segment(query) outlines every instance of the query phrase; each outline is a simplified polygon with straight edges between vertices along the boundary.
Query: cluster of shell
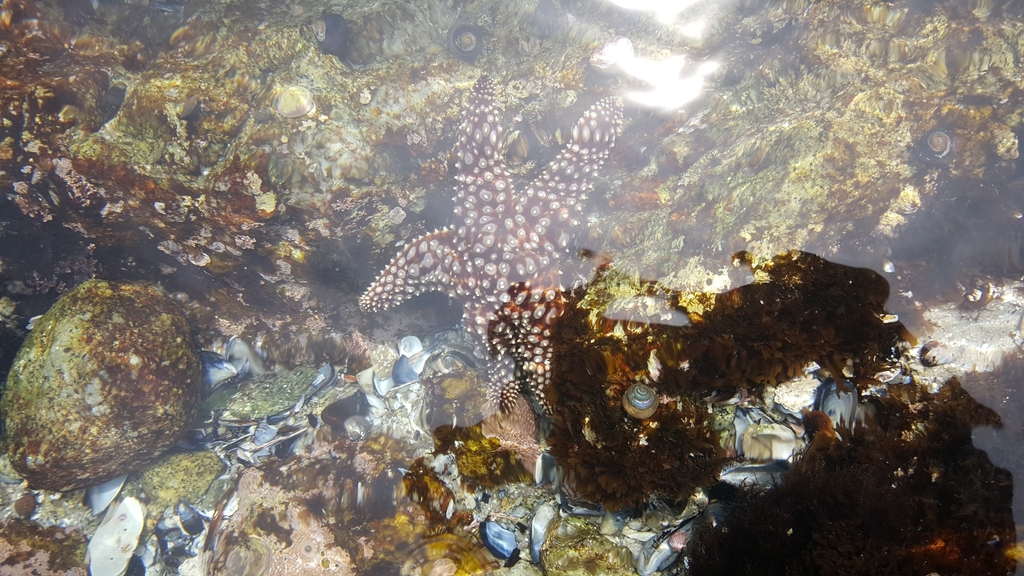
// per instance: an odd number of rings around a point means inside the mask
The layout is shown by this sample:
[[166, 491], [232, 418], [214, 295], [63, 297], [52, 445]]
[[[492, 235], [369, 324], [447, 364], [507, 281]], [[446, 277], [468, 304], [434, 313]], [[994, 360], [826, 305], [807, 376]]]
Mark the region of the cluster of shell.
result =
[[[213, 574], [263, 574], [282, 563], [305, 567], [301, 543], [313, 543], [317, 558], [334, 567], [356, 562], [347, 552], [330, 547], [332, 526], [341, 521], [337, 512], [325, 512], [324, 506], [346, 506], [346, 530], [358, 533], [360, 525], [401, 513], [403, 503], [430, 510], [438, 519], [478, 527], [479, 534], [434, 544], [454, 553], [455, 542], [468, 543], [469, 556], [487, 565], [529, 560], [546, 568], [584, 561], [565, 557], [583, 550], [606, 550], [603, 557], [644, 575], [667, 568], [684, 557], [702, 523], [714, 522], [727, 510], [698, 491], [681, 507], [654, 500], [643, 513], [633, 509], [610, 513], [573, 499], [570, 487], [501, 486], [502, 497], [490, 497], [488, 489], [468, 488], [455, 456], [435, 449], [429, 411], [432, 379], [476, 368], [471, 344], [447, 334], [422, 341], [414, 335], [379, 345], [371, 353], [371, 366], [355, 375], [345, 374], [347, 365], [272, 369], [260, 347], [236, 338], [201, 354], [209, 417], [178, 445], [181, 450], [212, 450], [228, 468], [201, 499], [146, 510], [153, 502], [136, 493], [117, 500], [125, 480], [124, 476], [88, 490], [87, 502], [96, 516], [108, 511], [88, 546], [93, 574], [123, 574], [132, 562], [148, 568], [158, 565], [183, 572], [205, 566]], [[809, 365], [800, 377], [763, 389], [758, 401], [744, 394], [709, 400], [725, 451], [736, 460], [719, 475], [721, 481], [738, 486], [772, 486], [807, 447], [804, 432], [809, 411], [823, 415], [837, 434], [854, 434], [874, 421], [873, 404], [862, 397], [876, 392], [822, 376], [818, 365]], [[660, 401], [656, 388], [664, 370], [653, 353], [647, 361], [647, 378], [634, 382], [618, 399], [631, 419], [648, 419]], [[959, 350], [931, 340], [914, 351], [923, 368], [953, 363]], [[910, 369], [904, 365], [874, 376], [880, 396], [887, 385], [909, 382]], [[297, 535], [288, 546], [256, 523], [275, 506], [276, 529]], [[32, 517], [37, 501], [28, 493], [14, 504], [20, 516]], [[416, 473], [429, 478], [437, 490], [414, 493]], [[287, 485], [288, 478], [314, 478], [307, 485]], [[537, 484], [551, 477], [540, 473]]]
[[[333, 541], [323, 518], [314, 514], [290, 519], [281, 529], [290, 532], [293, 545], [286, 546], [254, 528], [253, 521], [277, 503], [264, 498], [269, 490], [315, 500], [317, 490], [330, 490], [330, 485], [285, 486], [266, 477], [269, 469], [308, 471], [328, 467], [341, 486], [332, 498], [357, 516], [371, 510], [392, 509], [404, 499], [403, 476], [409, 463], [427, 454], [432, 447], [424, 387], [419, 380], [420, 374], [441, 374], [462, 366], [467, 353], [436, 343], [426, 346], [413, 335], [374, 350], [374, 365], [355, 376], [344, 374], [346, 366], [271, 368], [260, 345], [234, 338], [202, 353], [204, 390], [209, 417], [178, 442], [178, 449], [186, 451], [210, 450], [226, 465], [226, 472], [212, 484], [200, 503], [182, 501], [164, 510], [149, 510], [150, 518], [159, 513], [154, 528], [146, 529], [147, 509], [141, 500], [132, 496], [118, 500], [125, 476], [89, 489], [86, 500], [97, 515], [108, 509], [107, 518], [92, 537], [89, 559], [93, 573], [125, 574], [131, 562], [147, 569], [210, 574], [345, 573], [354, 567], [346, 552], [329, 544]], [[347, 451], [362, 463], [357, 467], [334, 467], [340, 453]], [[457, 490], [457, 472], [448, 472], [448, 483]], [[373, 462], [390, 462], [371, 473]], [[302, 546], [316, 548], [315, 559]]]
[[[649, 575], [681, 563], [702, 525], [716, 525], [728, 508], [699, 490], [681, 505], [654, 500], [641, 510], [628, 508], [614, 512], [573, 499], [570, 486], [561, 486], [557, 474], [539, 475], [536, 486], [501, 485], [502, 498], [492, 498], [486, 489], [467, 487], [453, 454], [434, 451], [429, 420], [429, 387], [425, 381], [475, 367], [470, 348], [440, 337], [426, 343], [412, 336], [374, 348], [370, 367], [354, 376], [345, 374], [345, 367], [270, 369], [260, 348], [236, 338], [203, 355], [207, 396], [237, 388], [179, 447], [184, 450], [213, 450], [228, 467], [200, 503], [182, 501], [157, 512], [154, 529], [146, 530], [147, 507], [136, 497], [117, 498], [126, 478], [122, 477], [88, 490], [87, 501], [96, 516], [108, 510], [88, 547], [93, 573], [124, 574], [132, 562], [152, 570], [215, 574], [359, 573], [365, 566], [335, 539], [333, 529], [341, 526], [372, 551], [374, 532], [381, 529], [381, 543], [396, 536], [381, 527], [403, 515], [420, 517], [425, 509], [439, 521], [477, 526], [473, 534], [444, 527], [442, 537], [423, 530], [412, 535], [416, 551], [405, 558], [407, 573], [445, 573], [448, 569], [484, 570], [527, 560], [554, 574], [565, 567], [589, 565], [597, 556], [607, 572]], [[725, 450], [735, 461], [721, 472], [720, 481], [742, 487], [774, 485], [806, 448], [803, 426], [811, 410], [826, 415], [833, 429], [847, 435], [873, 423], [874, 413], [851, 382], [821, 377], [817, 365], [809, 365], [802, 376], [768, 389], [759, 403], [744, 394], [709, 400]], [[638, 381], [620, 399], [630, 417], [642, 419], [658, 398], [649, 385]], [[918, 350], [923, 366], [949, 361], [947, 348], [931, 341]], [[440, 489], [416, 494], [414, 468], [432, 478]], [[906, 381], [904, 369], [876, 376], [882, 384]], [[661, 368], [654, 359], [648, 363], [653, 384]], [[290, 533], [289, 540], [276, 538], [274, 530]], [[260, 524], [276, 517], [271, 528]]]
[[[224, 506], [237, 506], [237, 484], [244, 476], [243, 472], [268, 461], [275, 463], [292, 455], [311, 452], [318, 435], [330, 437], [328, 426], [342, 427], [353, 440], [364, 437], [388, 409], [382, 400], [356, 389], [354, 376], [343, 375], [345, 366], [297, 367], [291, 370], [271, 369], [261, 347], [233, 337], [217, 349], [202, 352], [205, 407], [216, 406], [205, 420], [177, 443], [178, 451], [212, 450], [226, 466], [226, 472], [211, 485], [202, 501], [215, 503], [204, 508], [200, 504], [181, 501], [165, 510], [149, 510], [148, 515], [158, 514], [154, 527], [146, 531], [147, 510], [145, 504], [133, 495], [117, 500], [127, 477], [122, 476], [87, 490], [85, 501], [96, 516], [107, 510], [106, 516], [90, 540], [88, 560], [92, 574], [124, 575], [132, 562], [148, 570], [195, 570], [220, 550], [207, 550], [232, 512]], [[268, 568], [276, 563], [270, 550], [263, 560]]]

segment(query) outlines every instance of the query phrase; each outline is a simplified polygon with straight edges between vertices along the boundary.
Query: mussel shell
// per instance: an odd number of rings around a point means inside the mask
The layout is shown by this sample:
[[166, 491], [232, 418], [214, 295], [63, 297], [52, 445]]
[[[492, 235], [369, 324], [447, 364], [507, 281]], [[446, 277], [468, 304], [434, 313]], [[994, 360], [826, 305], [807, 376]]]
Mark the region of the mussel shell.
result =
[[89, 487], [86, 492], [85, 502], [92, 510], [93, 516], [98, 515], [108, 508], [110, 504], [119, 493], [126, 479], [127, 475], [122, 475], [95, 486]]
[[720, 480], [731, 485], [739, 487], [756, 487], [768, 488], [781, 481], [783, 476], [789, 469], [789, 463], [785, 460], [774, 460], [769, 462], [736, 466], [721, 472]]
[[131, 556], [125, 569], [124, 576], [145, 576], [147, 568], [144, 559], [137, 554]]
[[657, 571], [666, 569], [679, 558], [680, 550], [674, 549], [670, 544], [670, 539], [675, 532], [683, 531], [687, 527], [674, 527], [666, 530], [646, 541], [635, 555], [635, 567], [640, 576], [650, 576]]
[[511, 558], [514, 553], [518, 552], [518, 547], [514, 533], [495, 522], [491, 521], [485, 521], [480, 524], [480, 537], [484, 545], [496, 558], [504, 560]]
[[419, 373], [415, 368], [408, 356], [402, 355], [396, 360], [392, 370], [392, 378], [396, 386], [401, 386], [419, 380]]
[[364, 417], [370, 414], [370, 406], [365, 393], [361, 390], [357, 390], [354, 394], [334, 402], [325, 407], [321, 413], [320, 418], [335, 431], [341, 431], [345, 426], [346, 420], [353, 416], [359, 415]]
[[268, 372], [265, 362], [265, 356], [259, 348], [250, 344], [246, 341], [236, 337], [233, 337], [226, 343], [224, 356], [226, 360], [235, 366], [238, 374], [243, 375], [250, 372], [253, 374], [264, 374]]
[[549, 524], [556, 515], [556, 509], [549, 503], [545, 502], [538, 507], [531, 522], [531, 541], [530, 545], [531, 549], [531, 559], [534, 564], [540, 564], [540, 559], [541, 549], [544, 543]]
[[846, 381], [841, 388], [837, 388], [835, 380], [828, 378], [818, 388], [815, 395], [814, 409], [825, 413], [832, 421], [834, 426], [851, 427], [857, 418], [858, 408], [858, 391], [853, 383]]
[[176, 443], [175, 446], [180, 449], [189, 452], [208, 450], [214, 442], [218, 441], [217, 435], [207, 430], [199, 429], [188, 429]]
[[457, 58], [466, 62], [474, 62], [482, 51], [484, 37], [487, 33], [485, 29], [472, 23], [457, 20], [448, 31], [447, 40], [447, 46], [450, 52]]
[[338, 374], [330, 364], [324, 364], [318, 371], [317, 377], [313, 381], [310, 386], [310, 390], [307, 394], [307, 399], [311, 399], [318, 396], [321, 392], [335, 385], [338, 380]]
[[656, 411], [659, 403], [657, 393], [648, 385], [641, 383], [633, 383], [622, 396], [622, 403], [624, 408], [629, 415], [638, 419], [646, 419], [652, 416]]
[[172, 518], [165, 518], [156, 525], [154, 532], [157, 538], [164, 565], [177, 568], [186, 558], [194, 555], [190, 550], [193, 540]]
[[187, 502], [181, 501], [177, 506], [176, 510], [181, 527], [189, 536], [195, 536], [201, 533], [205, 530], [205, 518], [199, 511]]
[[277, 437], [279, 428], [265, 421], [258, 424], [253, 434], [252, 441], [257, 445], [263, 445], [268, 443]]
[[199, 351], [199, 357], [202, 364], [202, 387], [204, 395], [208, 394], [223, 384], [237, 377], [239, 373], [237, 368], [223, 356], [216, 352], [205, 350]]

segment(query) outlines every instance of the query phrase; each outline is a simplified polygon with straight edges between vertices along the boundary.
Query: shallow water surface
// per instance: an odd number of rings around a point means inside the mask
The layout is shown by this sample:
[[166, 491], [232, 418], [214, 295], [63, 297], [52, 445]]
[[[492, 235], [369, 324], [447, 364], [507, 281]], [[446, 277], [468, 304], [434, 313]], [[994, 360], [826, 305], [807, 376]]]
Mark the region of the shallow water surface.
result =
[[1017, 148], [1024, 108], [1019, 67], [1024, 9], [1018, 2], [609, 0], [178, 2], [22, 0], [0, 3], [0, 364], [5, 455], [0, 460], [0, 563], [16, 574], [359, 574], [1008, 573], [1016, 571], [1024, 501], [1012, 484], [1022, 471], [1024, 173]]

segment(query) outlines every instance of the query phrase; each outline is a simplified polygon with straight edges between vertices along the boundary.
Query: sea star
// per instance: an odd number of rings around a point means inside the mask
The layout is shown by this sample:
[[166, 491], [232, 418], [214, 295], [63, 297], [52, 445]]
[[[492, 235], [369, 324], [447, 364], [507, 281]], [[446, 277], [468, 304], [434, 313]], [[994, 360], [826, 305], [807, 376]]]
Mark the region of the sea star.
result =
[[489, 398], [507, 412], [519, 396], [517, 365], [539, 405], [550, 414], [545, 391], [550, 379], [551, 328], [563, 311], [563, 289], [559, 264], [580, 221], [587, 192], [592, 188], [591, 178], [609, 155], [621, 123], [621, 106], [617, 98], [605, 98], [590, 107], [571, 130], [571, 141], [538, 177], [521, 192], [515, 190], [504, 164], [503, 133], [495, 112], [493, 82], [485, 75], [476, 82], [465, 104], [457, 148], [455, 214], [459, 223], [417, 238], [400, 251], [359, 300], [363, 310], [382, 310], [425, 292], [440, 291], [464, 304], [463, 325], [480, 339], [476, 354], [488, 360]]

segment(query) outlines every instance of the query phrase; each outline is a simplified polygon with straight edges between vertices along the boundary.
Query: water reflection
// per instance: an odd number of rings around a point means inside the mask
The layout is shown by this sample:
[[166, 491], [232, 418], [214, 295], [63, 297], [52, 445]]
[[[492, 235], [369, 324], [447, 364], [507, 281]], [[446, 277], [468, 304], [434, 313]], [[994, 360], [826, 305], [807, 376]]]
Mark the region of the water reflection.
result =
[[[228, 443], [270, 431], [209, 417], [242, 389], [267, 390], [242, 376], [200, 413], [190, 447], [130, 476], [120, 502], [145, 502], [148, 522], [128, 569], [207, 560], [224, 573], [261, 573], [281, 554], [303, 569], [475, 572], [528, 557], [507, 553], [509, 532], [551, 571], [593, 561], [583, 551], [599, 551], [612, 571], [649, 573], [673, 563], [690, 542], [728, 546], [727, 558], [743, 561], [743, 548], [704, 528], [726, 518], [798, 509], [793, 532], [818, 550], [877, 549], [873, 534], [906, 532], [893, 510], [949, 535], [905, 542], [907, 564], [957, 572], [957, 551], [998, 571], [1010, 569], [1017, 550], [1006, 513], [1009, 478], [993, 464], [1018, 473], [1022, 189], [1018, 142], [1022, 105], [1015, 61], [1024, 16], [1018, 3], [765, 1], [624, 3], [565, 0], [482, 2], [213, 3], [62, 2], [39, 0], [0, 4], [0, 187], [0, 371], [6, 374], [33, 318], [87, 278], [158, 283], [185, 313], [199, 348], [217, 349], [237, 336], [262, 352], [272, 378], [334, 366], [340, 377], [327, 398], [288, 397], [283, 432], [312, 431], [272, 454]], [[419, 247], [412, 241], [497, 205], [450, 198], [468, 176], [453, 156], [468, 92], [483, 74], [496, 84], [495, 120], [514, 128], [472, 154], [502, 164], [510, 183], [549, 182], [542, 169], [564, 149], [582, 143], [571, 127], [596, 102], [624, 101], [622, 129], [587, 201], [572, 195], [575, 238], [563, 240], [535, 214], [521, 230], [567, 249], [555, 266], [533, 253], [510, 258], [525, 269], [491, 297], [527, 304], [477, 316], [506, 328], [480, 346], [460, 326], [474, 283], [497, 280], [485, 260], [442, 297], [421, 296], [388, 312], [360, 312], [357, 299], [390, 257]], [[81, 505], [80, 493], [32, 492], [0, 459], [0, 514], [19, 563], [59, 532], [70, 545], [49, 551], [51, 572], [83, 567], [84, 543], [101, 521]], [[494, 414], [486, 368], [499, 363], [503, 376], [548, 373], [544, 348], [524, 317], [568, 308], [567, 322], [549, 334], [563, 358], [533, 391], [502, 385], [506, 414]], [[829, 271], [861, 266], [832, 296], [800, 300], [814, 274], [768, 279], [763, 264], [793, 249]], [[866, 526], [863, 538], [826, 530], [789, 490], [816, 491], [830, 504], [852, 503], [848, 525]], [[783, 483], [768, 493], [727, 491], [713, 482], [724, 460], [745, 464], [729, 477]], [[411, 334], [430, 351], [424, 366], [382, 386]], [[672, 456], [671, 475], [630, 475], [618, 459], [655, 450], [633, 472]], [[355, 419], [323, 411], [357, 386], [368, 400]], [[948, 529], [954, 505], [932, 506], [946, 496], [967, 506], [970, 529]], [[519, 286], [531, 263], [545, 270], [543, 293]], [[882, 451], [923, 465], [861, 466]], [[923, 362], [912, 339], [935, 342], [943, 356]], [[850, 301], [870, 302], [870, 321], [851, 317]], [[473, 353], [489, 346], [517, 350], [511, 359]], [[853, 484], [874, 487], [870, 498], [848, 498]], [[732, 266], [738, 251], [749, 253], [755, 269]], [[801, 325], [798, 302], [821, 305]], [[964, 492], [967, 465], [984, 481]], [[901, 478], [890, 502], [881, 478]], [[839, 341], [855, 342], [837, 354], [820, 352]], [[282, 467], [311, 483], [288, 485]], [[746, 525], [768, 537], [780, 525]], [[953, 379], [1004, 423], [959, 392]], [[204, 516], [202, 531], [182, 499]], [[881, 333], [902, 323], [912, 335]], [[553, 519], [555, 497], [569, 516]], [[661, 423], [671, 407], [681, 419]], [[561, 478], [548, 452], [561, 458]]]

